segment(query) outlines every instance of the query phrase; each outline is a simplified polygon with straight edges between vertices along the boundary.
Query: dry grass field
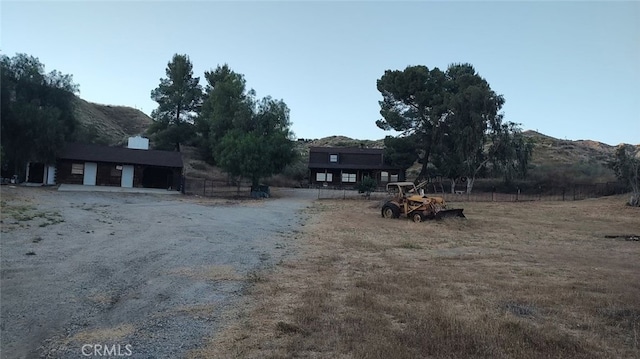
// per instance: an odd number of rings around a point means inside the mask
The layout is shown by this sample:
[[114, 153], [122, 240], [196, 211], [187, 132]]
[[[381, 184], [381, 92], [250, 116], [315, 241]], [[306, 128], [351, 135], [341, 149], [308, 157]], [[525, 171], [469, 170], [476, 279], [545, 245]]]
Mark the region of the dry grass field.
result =
[[464, 207], [467, 218], [421, 223], [382, 219], [373, 201], [351, 200], [318, 201], [308, 209], [311, 219], [297, 240], [302, 251], [299, 255], [258, 276], [250, 291], [246, 307], [228, 315], [236, 323], [211, 340], [207, 347], [190, 353], [191, 358], [229, 357], [262, 358], [310, 357], [318, 358], [640, 358], [640, 242], [604, 236], [611, 235], [640, 234], [640, 209], [624, 206], [624, 197], [571, 202], [457, 203], [455, 207]]

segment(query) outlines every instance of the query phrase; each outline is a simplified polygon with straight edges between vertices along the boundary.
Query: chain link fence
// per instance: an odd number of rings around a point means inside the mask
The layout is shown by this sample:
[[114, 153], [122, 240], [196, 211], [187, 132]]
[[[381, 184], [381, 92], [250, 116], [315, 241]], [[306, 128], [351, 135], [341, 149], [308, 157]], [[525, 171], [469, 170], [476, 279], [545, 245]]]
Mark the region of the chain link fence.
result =
[[183, 180], [182, 193], [190, 195], [197, 195], [207, 197], [250, 197], [251, 191], [251, 185], [245, 182], [236, 183], [231, 182], [233, 181], [225, 181], [185, 177]]
[[[425, 195], [442, 197], [449, 202], [489, 202], [493, 201], [500, 202], [531, 201], [567, 201], [580, 200], [627, 193], [630, 190], [624, 184], [616, 182], [606, 182], [608, 183], [584, 184], [576, 184], [568, 186], [552, 188], [545, 188], [541, 187], [524, 190], [517, 188], [512, 191], [473, 191], [470, 195], [461, 190], [454, 193], [447, 192], [427, 193]], [[349, 188], [325, 188], [321, 187], [317, 189], [318, 192], [317, 199], [350, 199], [365, 198], [365, 194], [360, 193], [356, 190]], [[384, 199], [391, 196], [384, 189], [380, 188], [370, 194], [370, 199]]]

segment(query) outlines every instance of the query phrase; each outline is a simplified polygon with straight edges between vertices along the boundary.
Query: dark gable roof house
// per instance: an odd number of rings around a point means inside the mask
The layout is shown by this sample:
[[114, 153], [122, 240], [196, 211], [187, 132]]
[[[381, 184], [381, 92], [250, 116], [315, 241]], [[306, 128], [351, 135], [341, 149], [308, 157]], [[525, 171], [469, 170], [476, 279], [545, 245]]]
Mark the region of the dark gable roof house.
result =
[[94, 186], [104, 186], [157, 188], [178, 190], [180, 186], [183, 166], [182, 156], [180, 152], [152, 150], [148, 149], [148, 139], [140, 137], [131, 137], [127, 147], [113, 147], [91, 144], [67, 143], [57, 158], [55, 165], [46, 165], [33, 163], [29, 165], [27, 177], [29, 182], [41, 182], [48, 185], [59, 184], [74, 184]]
[[385, 164], [384, 159], [384, 149], [357, 148], [325, 147], [311, 147], [309, 155], [310, 186], [315, 187], [320, 186], [342, 188], [347, 187], [351, 187], [361, 182], [363, 178], [368, 177], [374, 178], [380, 187], [388, 182], [403, 181], [405, 176], [403, 169]]

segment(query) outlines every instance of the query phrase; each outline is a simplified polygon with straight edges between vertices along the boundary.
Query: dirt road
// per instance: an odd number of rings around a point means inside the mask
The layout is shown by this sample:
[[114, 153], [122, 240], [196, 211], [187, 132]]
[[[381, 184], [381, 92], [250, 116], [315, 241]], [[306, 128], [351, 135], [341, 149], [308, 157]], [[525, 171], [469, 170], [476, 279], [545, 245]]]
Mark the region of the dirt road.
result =
[[302, 191], [283, 191], [277, 199], [235, 202], [198, 199], [192, 197], [113, 193], [65, 192], [39, 188], [7, 188], [2, 189], [1, 284], [1, 353], [3, 358], [53, 357], [58, 358], [96, 357], [114, 353], [133, 358], [174, 358], [202, 345], [203, 340], [233, 318], [224, 317], [250, 283], [260, 280], [259, 270], [277, 264], [281, 259], [295, 251], [290, 239], [296, 236], [305, 219], [303, 211], [313, 198], [313, 193]]

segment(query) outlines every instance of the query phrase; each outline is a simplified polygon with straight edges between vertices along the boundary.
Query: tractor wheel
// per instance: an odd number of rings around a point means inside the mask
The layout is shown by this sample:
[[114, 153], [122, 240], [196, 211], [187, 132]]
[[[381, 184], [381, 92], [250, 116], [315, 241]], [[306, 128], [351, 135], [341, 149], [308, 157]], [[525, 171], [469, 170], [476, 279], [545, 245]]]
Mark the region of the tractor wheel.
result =
[[382, 207], [382, 211], [381, 211], [383, 219], [384, 218], [398, 218], [400, 214], [400, 210], [398, 206], [392, 203], [387, 203]]
[[412, 213], [410, 217], [411, 218], [413, 222], [418, 223], [422, 222], [424, 219], [424, 217], [422, 213], [417, 211], [413, 213]]

